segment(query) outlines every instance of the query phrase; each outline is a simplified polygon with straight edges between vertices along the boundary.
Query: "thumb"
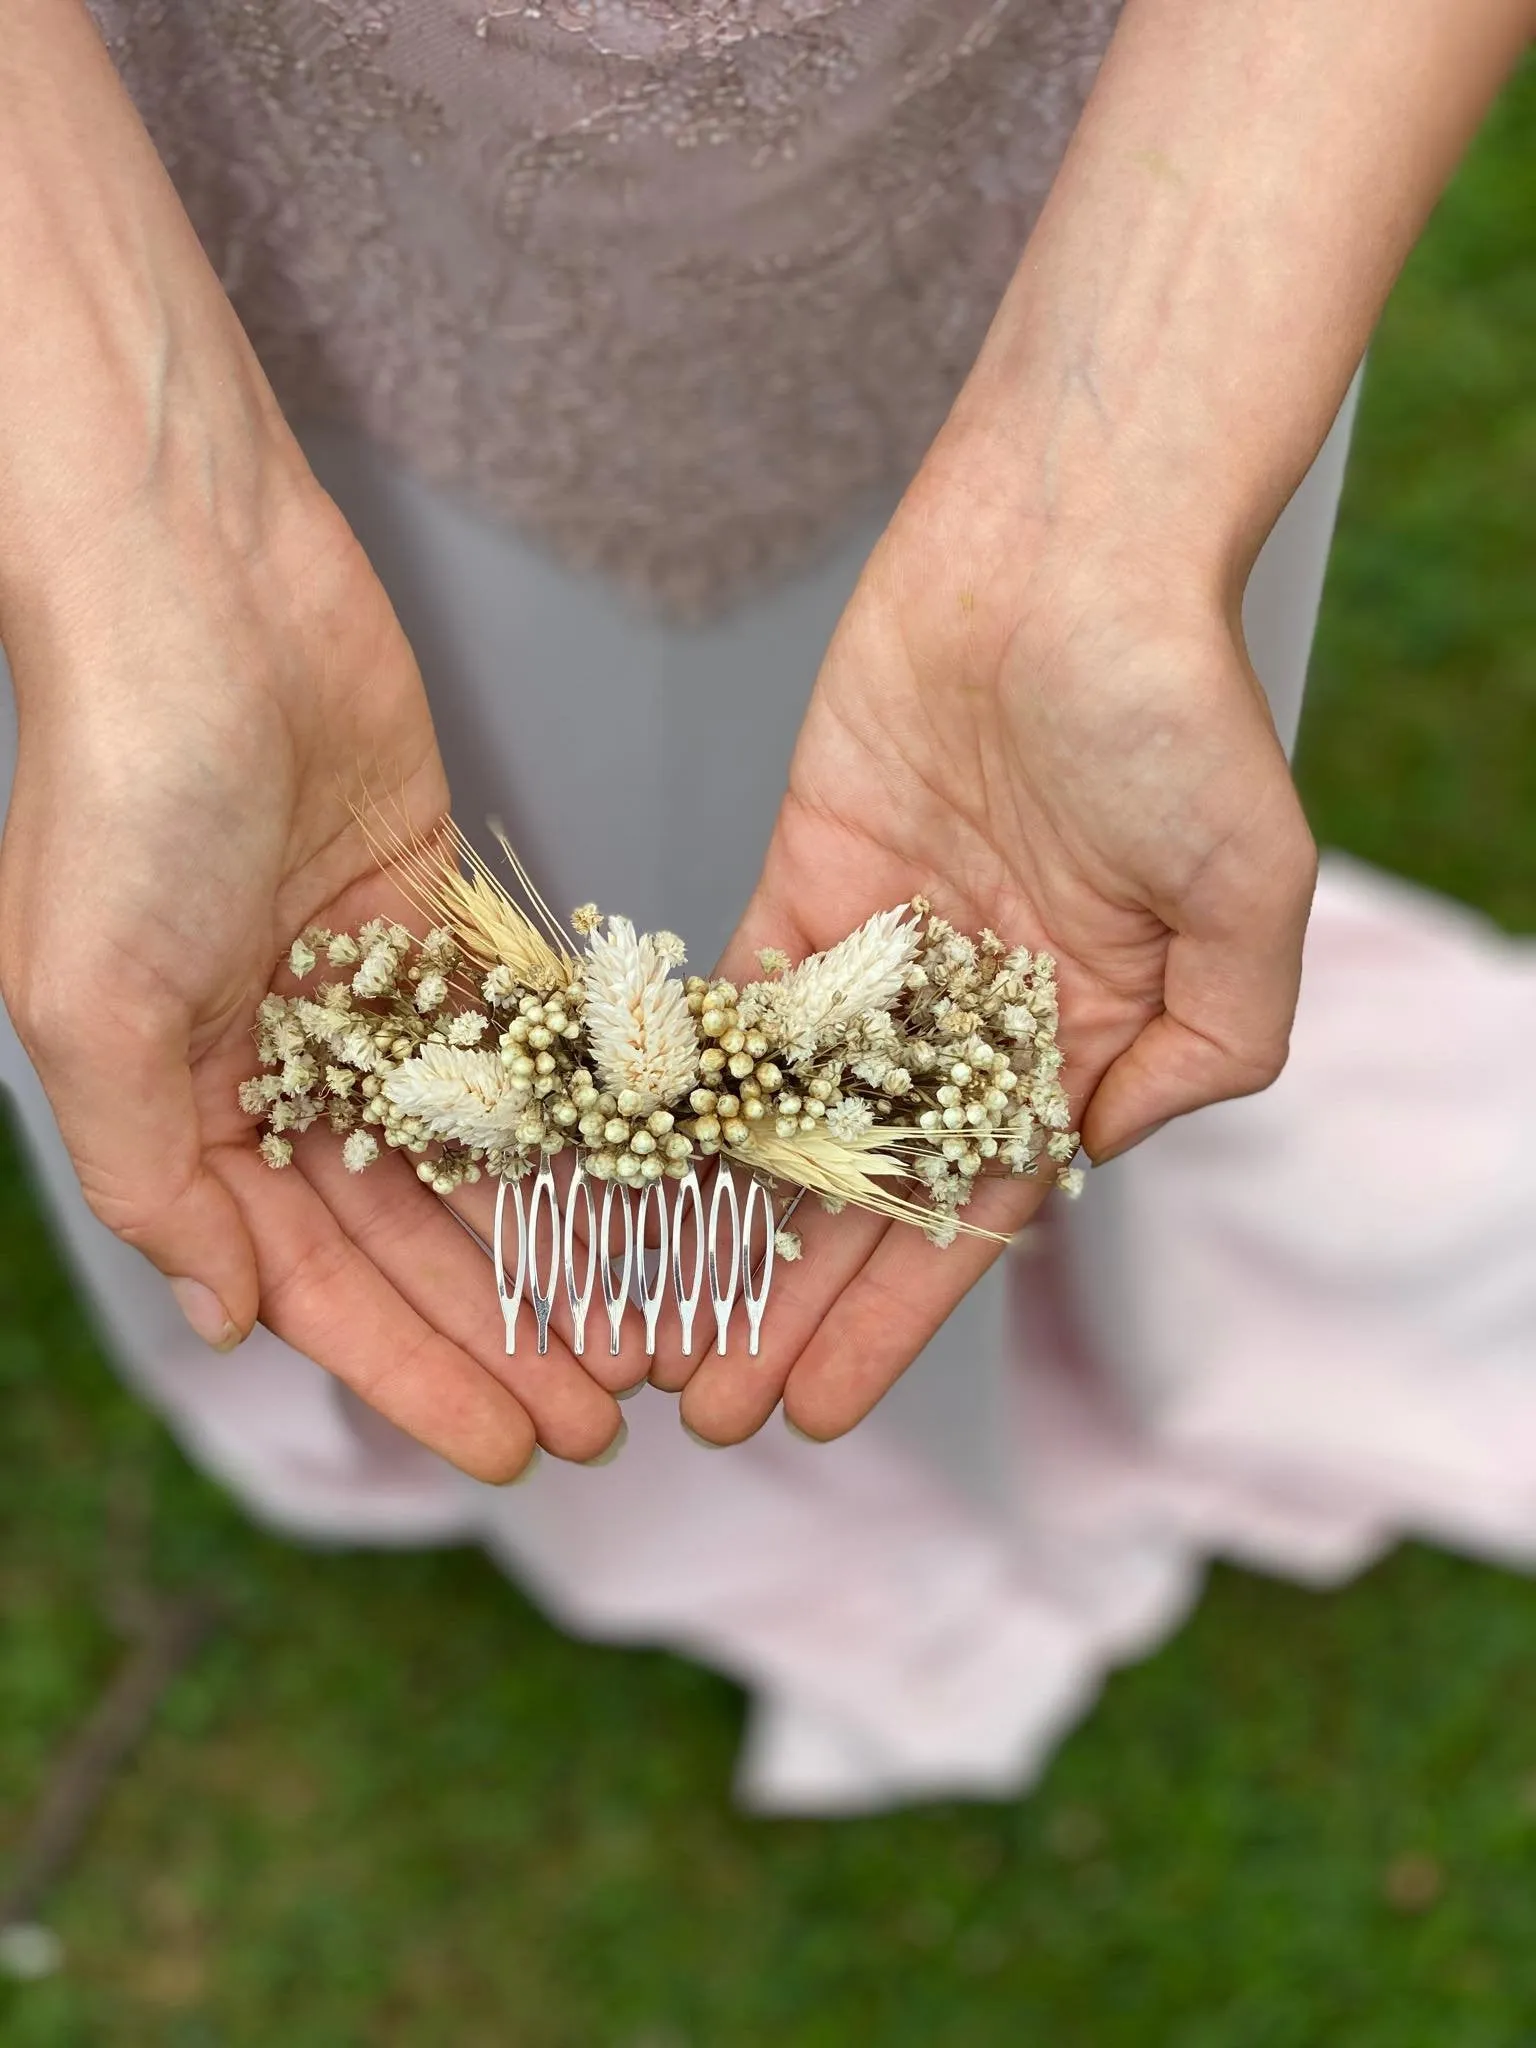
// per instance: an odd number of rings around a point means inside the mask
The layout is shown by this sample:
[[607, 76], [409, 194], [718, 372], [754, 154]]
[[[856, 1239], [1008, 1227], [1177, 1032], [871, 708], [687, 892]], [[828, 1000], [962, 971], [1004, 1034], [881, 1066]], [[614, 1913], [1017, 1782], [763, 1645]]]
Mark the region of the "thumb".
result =
[[[15, 1021], [51, 1102], [90, 1208], [113, 1233], [143, 1253], [170, 1280], [178, 1305], [196, 1334], [217, 1349], [228, 1350], [248, 1335], [257, 1315], [258, 1289], [254, 1248], [242, 1216], [227, 1189], [208, 1167], [184, 1033], [163, 1032], [113, 1015], [110, 1003], [90, 1002], [71, 1007], [71, 1023], [50, 1033]], [[109, 1028], [80, 1031], [76, 1018], [110, 1017]]]
[[1172, 1118], [1213, 1103], [1261, 1091], [1273, 1083], [1285, 1065], [1300, 983], [1302, 947], [1316, 865], [1309, 859], [1304, 880], [1294, 878], [1261, 907], [1251, 903], [1213, 929], [1174, 931], [1166, 957], [1163, 1009], [1110, 1065], [1090, 1098], [1081, 1123], [1083, 1147], [1094, 1164], [1102, 1164], [1132, 1148]]

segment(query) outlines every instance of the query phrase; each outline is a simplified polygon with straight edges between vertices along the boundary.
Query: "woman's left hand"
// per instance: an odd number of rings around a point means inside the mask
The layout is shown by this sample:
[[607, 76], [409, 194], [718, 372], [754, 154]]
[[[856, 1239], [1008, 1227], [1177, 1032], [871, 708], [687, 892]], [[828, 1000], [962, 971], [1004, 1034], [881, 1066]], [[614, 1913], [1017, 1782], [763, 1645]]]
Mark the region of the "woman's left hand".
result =
[[[1187, 1109], [1266, 1086], [1284, 1063], [1315, 868], [1314, 850], [1265, 701], [1212, 578], [1202, 589], [1187, 565], [1110, 538], [1100, 522], [1029, 518], [987, 486], [985, 458], [940, 443], [869, 563], [819, 673], [761, 879], [719, 971], [741, 981], [757, 974], [756, 949], [822, 950], [871, 914], [920, 893], [960, 928], [1047, 950], [1057, 958], [1065, 1076], [1089, 1155], [1102, 1161]], [[966, 1235], [940, 1250], [915, 1229], [850, 1209], [829, 1216], [808, 1198], [796, 1216], [804, 1257], [778, 1269], [760, 1357], [659, 1361], [653, 1379], [683, 1389], [683, 1417], [698, 1434], [720, 1443], [749, 1436], [780, 1401], [800, 1430], [827, 1439], [855, 1424], [899, 1375], [1000, 1248]], [[1045, 1184], [1008, 1175], [983, 1183], [964, 1215], [997, 1231], [1016, 1232], [1045, 1200]]]

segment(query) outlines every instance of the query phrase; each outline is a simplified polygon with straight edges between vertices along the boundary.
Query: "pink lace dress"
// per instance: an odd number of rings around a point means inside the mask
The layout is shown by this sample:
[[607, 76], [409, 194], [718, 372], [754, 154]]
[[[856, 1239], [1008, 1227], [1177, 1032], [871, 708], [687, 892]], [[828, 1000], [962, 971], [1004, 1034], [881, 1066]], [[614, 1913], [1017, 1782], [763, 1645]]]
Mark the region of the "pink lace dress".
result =
[[928, 443], [974, 354], [1070, 133], [1117, 12], [1116, 0], [92, 0], [99, 22], [234, 302], [291, 412], [348, 420], [434, 478], [464, 486], [488, 513], [676, 612], [699, 612], [800, 562], [866, 498], [907, 476]]

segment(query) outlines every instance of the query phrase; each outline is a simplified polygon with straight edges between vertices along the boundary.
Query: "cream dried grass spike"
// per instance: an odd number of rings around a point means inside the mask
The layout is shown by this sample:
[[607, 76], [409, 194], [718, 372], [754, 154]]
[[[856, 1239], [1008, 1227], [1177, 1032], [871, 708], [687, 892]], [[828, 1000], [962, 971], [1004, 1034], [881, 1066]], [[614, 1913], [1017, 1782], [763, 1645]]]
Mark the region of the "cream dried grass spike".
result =
[[[875, 1148], [883, 1141], [878, 1127], [868, 1134], [868, 1143], [836, 1139], [823, 1130], [800, 1132], [787, 1138], [757, 1129], [747, 1145], [721, 1147], [726, 1156], [749, 1168], [888, 1218], [931, 1229], [936, 1221], [934, 1209], [882, 1188], [880, 1178], [910, 1176], [908, 1162]], [[943, 1219], [964, 1234], [1007, 1246], [1011, 1237], [956, 1216]]]
[[[517, 881], [536, 914], [531, 917], [509, 893], [453, 820], [447, 820], [435, 840], [405, 840], [387, 820], [358, 815], [380, 864], [393, 871], [416, 906], [450, 931], [464, 950], [484, 967], [503, 965], [520, 985], [544, 993], [570, 986], [579, 964], [564, 944], [562, 931], [511, 845], [499, 830], [495, 835]], [[554, 941], [539, 929], [541, 920]]]

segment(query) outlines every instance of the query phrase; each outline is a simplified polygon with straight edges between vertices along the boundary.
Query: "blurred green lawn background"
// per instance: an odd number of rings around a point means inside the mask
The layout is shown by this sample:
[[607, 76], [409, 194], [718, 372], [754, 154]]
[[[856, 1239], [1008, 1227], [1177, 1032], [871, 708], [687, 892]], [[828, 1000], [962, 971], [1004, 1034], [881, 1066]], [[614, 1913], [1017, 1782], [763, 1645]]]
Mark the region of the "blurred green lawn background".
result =
[[[567, 1642], [476, 1554], [310, 1555], [265, 1538], [185, 1465], [155, 1423], [117, 1389], [71, 1299], [10, 1148], [0, 1162], [0, 1875], [49, 1760], [97, 1695], [121, 1648], [101, 1615], [102, 1583], [135, 1543], [162, 1584], [215, 1583], [231, 1605], [229, 1624], [181, 1683], [51, 1915], [68, 1947], [61, 1976], [0, 1991], [3, 2048], [959, 2048], [1507, 2048], [1536, 2040], [1536, 1583], [1411, 1548], [1334, 1598], [1219, 1569], [1193, 1623], [1157, 1658], [1119, 1675], [1031, 1798], [828, 1823], [747, 1820], [727, 1803], [743, 1704], [728, 1683], [672, 1658]], [[1536, 74], [1526, 68], [1490, 125], [1399, 286], [1374, 354], [1329, 589], [1300, 764], [1320, 836], [1481, 905], [1515, 929], [1536, 930]]]

